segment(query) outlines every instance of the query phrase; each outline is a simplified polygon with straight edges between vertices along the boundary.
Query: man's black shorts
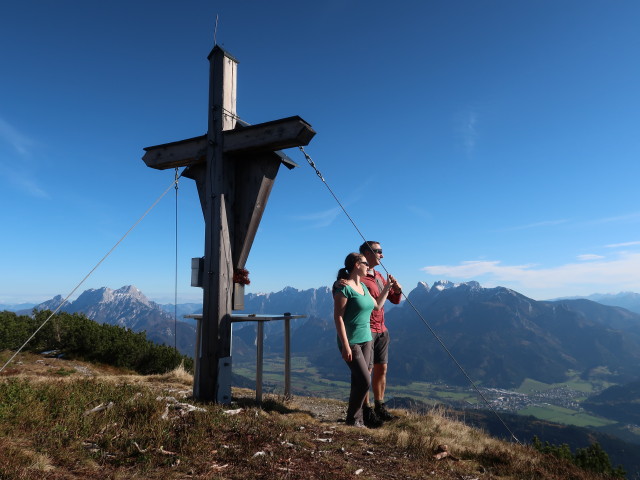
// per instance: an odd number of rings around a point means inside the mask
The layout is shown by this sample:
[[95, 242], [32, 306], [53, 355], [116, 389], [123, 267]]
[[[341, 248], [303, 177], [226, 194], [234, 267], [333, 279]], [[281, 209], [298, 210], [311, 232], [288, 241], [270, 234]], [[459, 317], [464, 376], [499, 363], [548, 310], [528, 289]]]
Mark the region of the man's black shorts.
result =
[[387, 332], [379, 333], [372, 332], [373, 342], [373, 353], [369, 366], [370, 370], [374, 364], [388, 364], [388, 350], [390, 339], [388, 330]]

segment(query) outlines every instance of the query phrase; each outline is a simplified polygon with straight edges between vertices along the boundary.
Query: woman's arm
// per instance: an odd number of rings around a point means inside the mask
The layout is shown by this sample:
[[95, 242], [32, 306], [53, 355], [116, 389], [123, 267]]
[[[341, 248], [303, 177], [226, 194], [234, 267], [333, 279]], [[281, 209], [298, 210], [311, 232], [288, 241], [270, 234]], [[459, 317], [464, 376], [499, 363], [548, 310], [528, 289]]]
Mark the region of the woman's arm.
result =
[[375, 306], [374, 305], [374, 310], [379, 310], [383, 308], [385, 301], [386, 301], [391, 288], [391, 283], [388, 277], [387, 281], [384, 286], [383, 290], [382, 290], [377, 298], [374, 298]]
[[352, 354], [346, 332], [346, 329], [344, 323], [344, 315], [347, 302], [347, 298], [341, 293], [339, 292], [334, 295], [334, 320], [339, 340], [342, 346], [341, 351], [343, 359], [348, 362], [352, 362]]

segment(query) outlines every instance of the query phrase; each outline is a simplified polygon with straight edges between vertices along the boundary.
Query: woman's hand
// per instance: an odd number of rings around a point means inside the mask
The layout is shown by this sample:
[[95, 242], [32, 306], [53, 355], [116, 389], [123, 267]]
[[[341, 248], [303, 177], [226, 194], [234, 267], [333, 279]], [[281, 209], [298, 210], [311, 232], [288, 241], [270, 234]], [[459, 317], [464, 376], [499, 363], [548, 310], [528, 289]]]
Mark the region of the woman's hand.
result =
[[392, 285], [391, 276], [387, 275], [387, 280], [383, 288], [380, 292], [378, 296], [374, 301], [375, 303], [374, 310], [378, 310], [382, 309], [391, 289]]
[[390, 274], [388, 274], [387, 277], [385, 285], [384, 284], [383, 292], [387, 292], [394, 286], [395, 282], [395, 281], [394, 277]]
[[347, 345], [346, 349], [344, 346], [341, 350], [343, 359], [347, 362], [351, 362], [353, 359], [352, 351], [349, 345]]

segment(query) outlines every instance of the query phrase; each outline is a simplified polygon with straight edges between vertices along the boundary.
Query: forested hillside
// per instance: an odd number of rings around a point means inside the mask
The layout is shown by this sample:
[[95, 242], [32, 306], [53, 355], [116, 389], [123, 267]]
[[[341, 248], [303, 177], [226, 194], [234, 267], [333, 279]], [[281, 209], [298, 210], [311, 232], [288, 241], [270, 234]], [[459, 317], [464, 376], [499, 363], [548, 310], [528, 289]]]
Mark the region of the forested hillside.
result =
[[0, 350], [17, 350], [37, 331], [34, 337], [26, 345], [24, 350], [37, 352], [48, 351], [55, 351], [57, 355], [126, 368], [142, 374], [163, 373], [173, 369], [182, 363], [188, 371], [193, 369], [193, 360], [181, 354], [174, 349], [163, 345], [159, 345], [147, 340], [145, 332], [135, 333], [126, 328], [105, 324], [98, 324], [82, 314], [59, 313], [54, 316], [38, 330], [52, 312], [46, 311], [38, 311], [33, 318], [11, 312], [0, 312]]

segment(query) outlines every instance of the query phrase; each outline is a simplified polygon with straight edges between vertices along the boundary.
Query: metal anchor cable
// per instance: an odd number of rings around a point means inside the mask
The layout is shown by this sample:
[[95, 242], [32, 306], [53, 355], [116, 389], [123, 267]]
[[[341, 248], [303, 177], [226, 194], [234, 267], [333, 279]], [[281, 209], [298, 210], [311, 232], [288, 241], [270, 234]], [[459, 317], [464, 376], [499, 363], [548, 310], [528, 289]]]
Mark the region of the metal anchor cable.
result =
[[175, 167], [175, 180], [174, 178], [175, 186], [175, 266], [174, 289], [174, 348], [177, 352], [177, 312], [178, 306], [177, 302], [178, 292], [178, 202], [179, 180], [180, 176], [178, 167]]
[[67, 303], [69, 299], [76, 291], [97, 269], [113, 252], [135, 228], [150, 212], [171, 189], [177, 181], [178, 176], [154, 202], [144, 213], [127, 231], [100, 260], [89, 272], [72, 290], [63, 300], [58, 306], [42, 323], [6, 362], [0, 369], [1, 373], [36, 335], [61, 308]]

